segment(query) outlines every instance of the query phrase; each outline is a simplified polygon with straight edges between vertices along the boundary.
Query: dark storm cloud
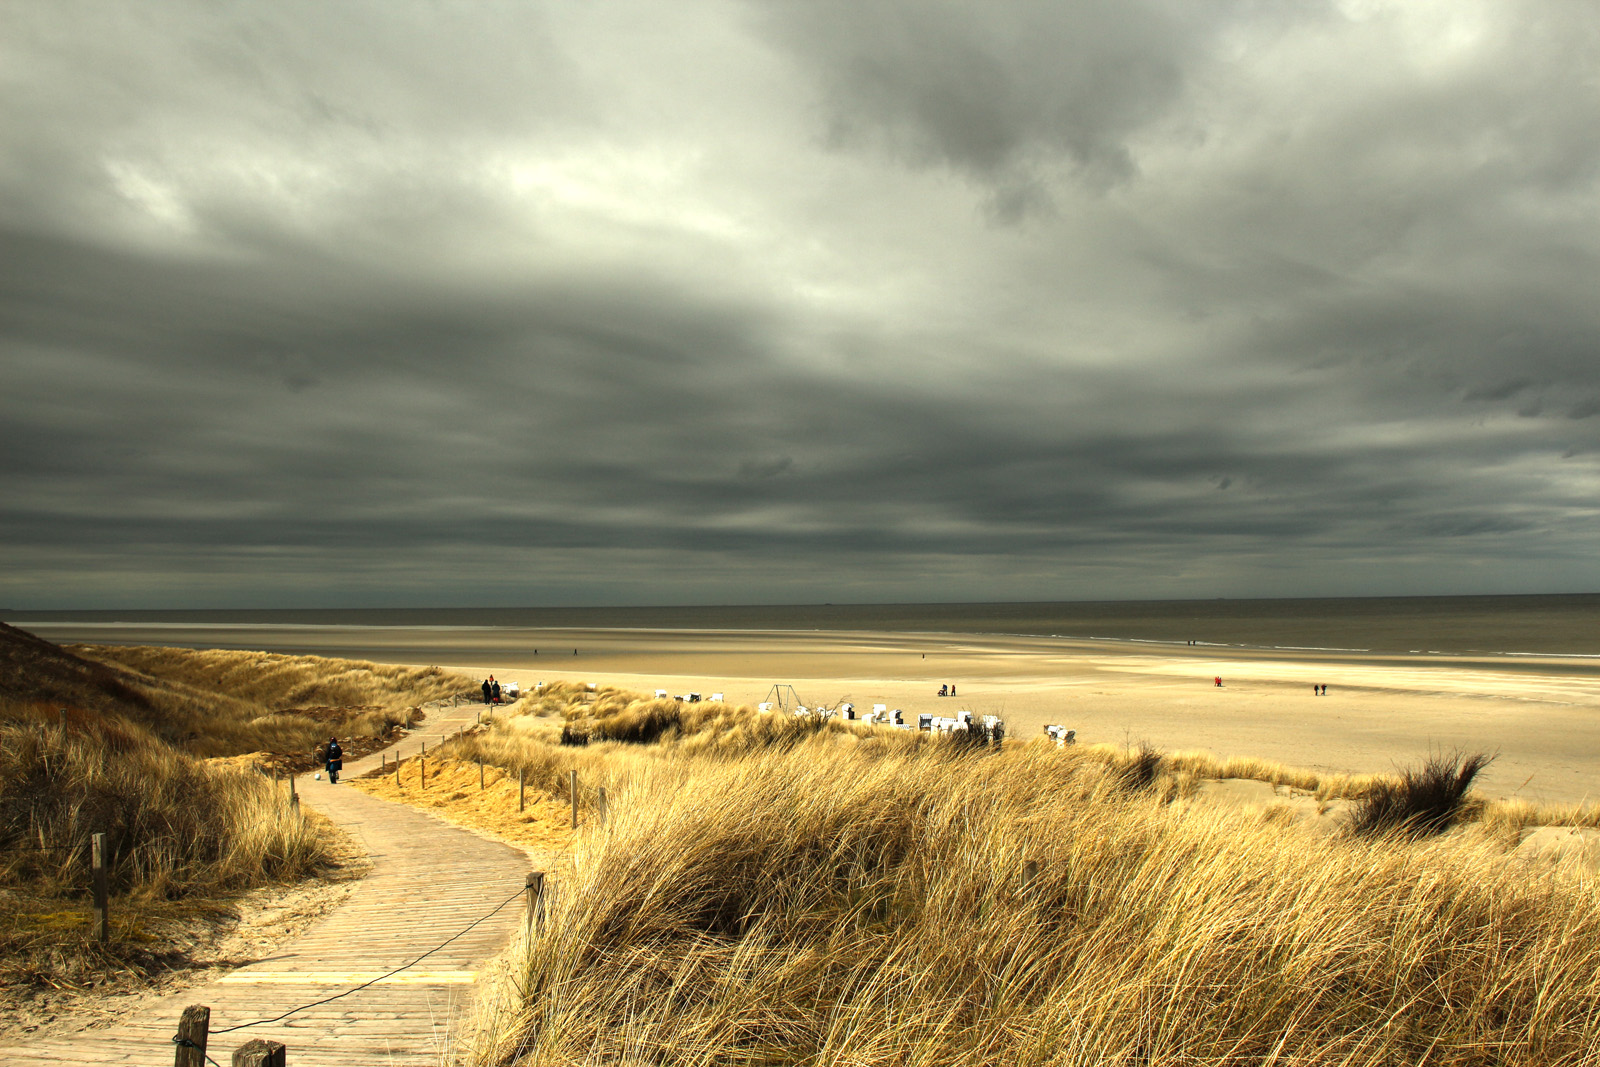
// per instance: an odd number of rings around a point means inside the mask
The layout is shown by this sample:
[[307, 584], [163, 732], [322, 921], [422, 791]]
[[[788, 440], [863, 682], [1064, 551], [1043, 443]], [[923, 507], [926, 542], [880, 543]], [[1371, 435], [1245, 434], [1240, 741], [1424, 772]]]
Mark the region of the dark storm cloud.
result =
[[771, 4], [767, 13], [774, 36], [812, 68], [823, 88], [830, 141], [836, 145], [877, 144], [917, 165], [943, 165], [994, 185], [1017, 206], [1044, 195], [1036, 173], [1065, 162], [1092, 185], [1101, 187], [1132, 178], [1138, 167], [1127, 143], [1131, 135], [1172, 106], [1183, 90], [1187, 66], [1212, 48], [1214, 31], [1227, 22], [1233, 3], [1097, 2], [1067, 4], [1023, 1], [995, 9], [941, 0], [934, 3], [855, 3]]
[[0, 56], [9, 80], [0, 118], [0, 601], [27, 604], [885, 599], [1454, 591], [1592, 587], [1600, 427], [1600, 231], [1594, 218], [1597, 33], [1578, 9], [1546, 5], [1141, 3], [698, 5], [592, 8], [326, 4], [261, 8], [24, 4]]

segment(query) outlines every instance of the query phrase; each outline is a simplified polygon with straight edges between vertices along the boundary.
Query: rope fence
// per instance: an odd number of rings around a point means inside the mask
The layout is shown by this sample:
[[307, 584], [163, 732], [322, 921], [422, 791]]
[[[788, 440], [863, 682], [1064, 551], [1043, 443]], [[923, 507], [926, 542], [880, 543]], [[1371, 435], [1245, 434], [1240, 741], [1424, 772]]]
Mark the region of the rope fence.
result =
[[[184, 1010], [172, 1042], [175, 1047], [175, 1067], [202, 1067], [202, 1063], [215, 1063], [207, 1053], [211, 1037], [280, 1022], [301, 1012], [345, 998], [403, 973], [450, 945], [522, 897], [526, 902], [528, 931], [543, 930], [548, 896], [553, 889], [554, 879], [541, 872], [531, 872], [515, 892], [438, 944], [385, 973], [332, 995], [301, 1004], [277, 1015], [214, 1030], [210, 1028], [210, 1006], [193, 1004]], [[286, 1067], [287, 1047], [279, 1042], [255, 1039], [234, 1050], [232, 1067]]]

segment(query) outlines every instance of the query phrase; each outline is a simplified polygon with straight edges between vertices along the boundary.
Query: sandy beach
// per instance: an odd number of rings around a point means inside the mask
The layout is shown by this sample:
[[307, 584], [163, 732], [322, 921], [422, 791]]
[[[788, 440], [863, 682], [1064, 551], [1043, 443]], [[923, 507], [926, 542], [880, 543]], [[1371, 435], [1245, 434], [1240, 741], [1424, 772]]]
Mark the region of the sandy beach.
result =
[[[524, 682], [561, 678], [607, 683], [644, 690], [723, 692], [727, 700], [751, 704], [768, 698], [773, 684], [789, 684], [804, 701], [832, 705], [845, 700], [948, 715], [959, 709], [1004, 715], [1014, 737], [1036, 736], [1048, 722], [1068, 725], [1085, 742], [1146, 742], [1165, 751], [1205, 749], [1223, 756], [1255, 756], [1328, 771], [1383, 772], [1442, 748], [1499, 754], [1481, 786], [1488, 793], [1553, 803], [1600, 799], [1600, 670], [1590, 661], [1548, 658], [1390, 657], [1360, 660], [1327, 654], [1244, 651], [991, 636], [660, 632], [645, 634], [571, 633], [566, 655], [516, 656], [458, 666]], [[940, 684], [954, 683], [957, 696], [938, 698]], [[1327, 696], [1313, 696], [1312, 684], [1327, 684]]]
[[[884, 703], [909, 713], [970, 711], [1004, 715], [1014, 737], [1035, 737], [1046, 723], [1066, 724], [1084, 742], [1147, 743], [1166, 751], [1205, 749], [1222, 756], [1254, 756], [1327, 771], [1382, 773], [1443, 748], [1490, 752], [1498, 757], [1480, 783], [1486, 793], [1555, 804], [1600, 799], [1600, 658], [1531, 655], [1387, 655], [1334, 651], [1192, 647], [1187, 644], [1010, 636], [827, 631], [367, 626], [109, 626], [77, 623], [36, 627], [50, 640], [250, 648], [451, 667], [526, 685], [543, 680], [589, 681], [644, 691], [723, 693], [728, 701], [753, 704], [768, 698], [773, 685], [791, 686], [807, 704]], [[938, 688], [953, 682], [957, 696], [940, 698]], [[1313, 696], [1313, 684], [1327, 684], [1327, 696]]]

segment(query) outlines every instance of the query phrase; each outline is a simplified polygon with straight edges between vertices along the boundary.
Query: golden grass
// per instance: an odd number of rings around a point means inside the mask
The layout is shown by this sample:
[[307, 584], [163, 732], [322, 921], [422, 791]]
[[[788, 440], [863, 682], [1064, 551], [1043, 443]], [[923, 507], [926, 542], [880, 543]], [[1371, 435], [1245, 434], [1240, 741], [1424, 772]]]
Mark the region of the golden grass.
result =
[[197, 650], [135, 646], [75, 646], [69, 650], [86, 659], [125, 671], [132, 686], [142, 688], [154, 711], [150, 717], [170, 740], [200, 755], [227, 755], [255, 751], [306, 753], [333, 733], [343, 737], [382, 737], [415, 721], [415, 709], [429, 702], [473, 691], [476, 683], [464, 675], [436, 667], [418, 668], [328, 658], [226, 650]]
[[[173, 749], [133, 721], [101, 718], [72, 723], [65, 736], [56, 725], [0, 722], [0, 956], [6, 961], [0, 971], [9, 983], [75, 984], [86, 968], [106, 970], [143, 958], [164, 966], [172, 961], [143, 942], [140, 932], [146, 918], [176, 915], [172, 902], [204, 910], [209, 902], [256, 885], [300, 879], [330, 861], [330, 840], [325, 830], [293, 814], [275, 782], [251, 770], [214, 765]], [[104, 833], [115, 943], [102, 947], [89, 941], [90, 838]]]
[[478, 1063], [849, 1064], [1576, 1064], [1593, 1062], [1600, 1039], [1600, 910], [1591, 876], [1532, 873], [1476, 835], [1411, 845], [1397, 840], [1311, 839], [1274, 826], [1165, 804], [1152, 791], [1130, 792], [1106, 763], [1036, 745], [953, 759], [928, 744], [849, 743], [822, 733], [797, 745], [731, 757], [724, 753], [634, 761], [607, 828], [583, 832], [545, 936], [526, 946], [512, 979], [489, 1000]]
[[[969, 752], [932, 738], [838, 723], [822, 724], [717, 705], [666, 706], [623, 691], [548, 691], [541, 706], [445, 745], [441, 755], [522, 771], [556, 812], [567, 812], [569, 771], [578, 770], [583, 828], [559, 873], [546, 935], [515, 947], [505, 979], [482, 995], [475, 1064], [1231, 1064], [1592, 1064], [1600, 1057], [1600, 879], [1581, 868], [1527, 863], [1507, 855], [1522, 825], [1554, 817], [1593, 826], [1594, 809], [1557, 811], [1516, 803], [1471, 805], [1467, 829], [1424, 841], [1291, 831], [1281, 810], [1248, 817], [1226, 808], [1171, 803], [1208, 777], [1245, 777], [1287, 786], [1324, 802], [1361, 798], [1377, 779], [1324, 776], [1270, 763], [1109, 747], [1012, 742], [999, 752]], [[654, 736], [654, 743], [559, 744], [563, 726], [594, 736]], [[453, 792], [473, 793], [475, 765], [451, 763]], [[608, 786], [610, 821], [601, 829], [593, 804], [597, 786]]]
[[[8, 986], [77, 986], [115, 974], [151, 973], [182, 964], [182, 951], [156, 932], [196, 919], [213, 925], [230, 915], [229, 901], [250, 888], [302, 879], [332, 863], [335, 836], [325, 821], [292, 815], [284, 788], [256, 771], [243, 754], [271, 753], [280, 762], [307, 761], [314, 746], [336, 731], [342, 737], [377, 738], [415, 720], [419, 704], [471, 689], [471, 680], [445, 671], [256, 653], [97, 647], [66, 650], [0, 623], [0, 972]], [[105, 833], [112, 895], [113, 941], [103, 946], [88, 939], [90, 834]]]
[[225, 888], [298, 874], [316, 865], [323, 857], [316, 837], [290, 812], [277, 784], [254, 771], [212, 765], [162, 744], [136, 723], [101, 719], [63, 732], [52, 726], [0, 724], [0, 807], [4, 812], [0, 873], [9, 881], [26, 869], [34, 885], [81, 887], [87, 883], [89, 834], [106, 833], [114, 889], [158, 896], [176, 896], [200, 886]]

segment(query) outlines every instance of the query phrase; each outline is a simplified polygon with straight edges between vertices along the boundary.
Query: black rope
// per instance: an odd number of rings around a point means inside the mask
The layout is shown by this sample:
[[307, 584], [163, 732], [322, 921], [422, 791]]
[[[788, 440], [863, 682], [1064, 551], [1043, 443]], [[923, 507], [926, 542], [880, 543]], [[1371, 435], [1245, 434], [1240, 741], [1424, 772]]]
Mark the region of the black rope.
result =
[[[173, 1038], [173, 1044], [181, 1048], [201, 1048], [180, 1033], [174, 1033]], [[222, 1064], [211, 1059], [211, 1053], [199, 1053], [205, 1056], [205, 1061], [213, 1067], [222, 1067]]]
[[491, 910], [443, 942], [407, 963], [385, 974], [337, 994], [292, 1009], [274, 1018], [263, 1019], [209, 1032], [214, 1035], [279, 1021], [308, 1008], [325, 1004], [352, 994], [411, 968], [424, 959], [445, 947], [497, 913], [526, 892], [525, 886]]

